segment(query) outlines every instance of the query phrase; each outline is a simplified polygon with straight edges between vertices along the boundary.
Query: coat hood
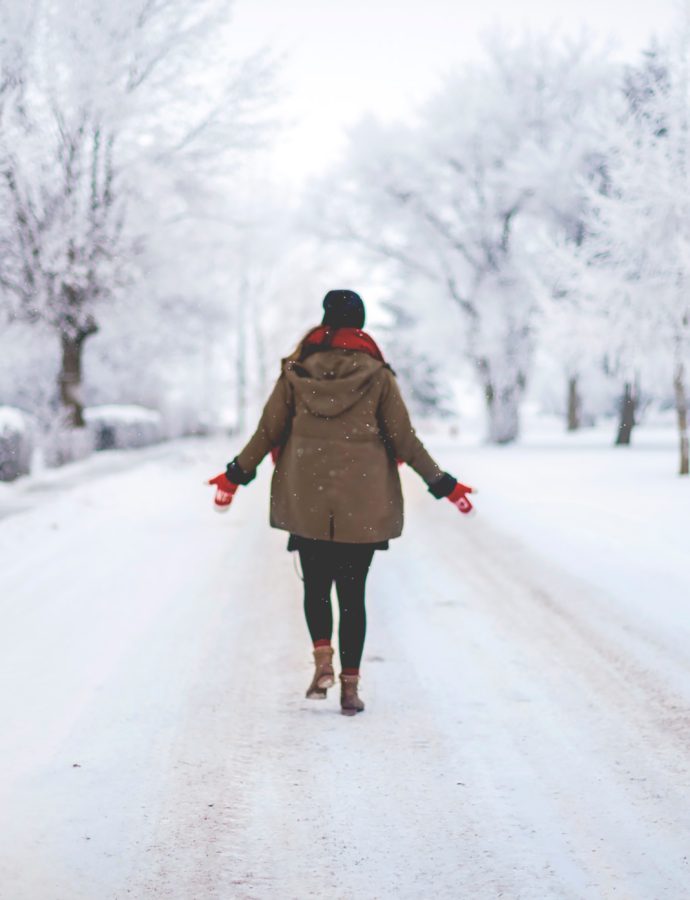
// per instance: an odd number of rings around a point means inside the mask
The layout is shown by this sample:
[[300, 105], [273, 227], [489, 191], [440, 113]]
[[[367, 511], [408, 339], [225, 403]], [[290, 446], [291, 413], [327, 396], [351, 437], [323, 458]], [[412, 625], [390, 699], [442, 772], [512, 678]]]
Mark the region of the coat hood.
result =
[[335, 418], [351, 408], [368, 392], [374, 378], [385, 364], [364, 352], [336, 349], [311, 354], [304, 362], [289, 361], [285, 363], [285, 374], [295, 393], [313, 415], [324, 418]]

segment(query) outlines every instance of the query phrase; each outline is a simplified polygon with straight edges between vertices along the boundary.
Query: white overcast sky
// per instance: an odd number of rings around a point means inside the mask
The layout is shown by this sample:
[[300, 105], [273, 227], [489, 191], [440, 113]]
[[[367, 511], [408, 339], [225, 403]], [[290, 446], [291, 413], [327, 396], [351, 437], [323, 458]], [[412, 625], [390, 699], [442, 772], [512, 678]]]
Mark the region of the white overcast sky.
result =
[[602, 37], [611, 36], [620, 54], [631, 58], [653, 33], [663, 32], [671, 22], [676, 0], [473, 0], [259, 0], [236, 0], [234, 19], [235, 52], [240, 55], [264, 45], [286, 56], [279, 81], [286, 94], [280, 101], [279, 114], [291, 123], [275, 144], [270, 163], [274, 175], [286, 185], [300, 186], [304, 179], [334, 162], [342, 146], [347, 126], [367, 112], [392, 117], [403, 115], [432, 91], [444, 72], [481, 54], [481, 34], [494, 26], [545, 31], [555, 24], [565, 33], [578, 33], [583, 26]]

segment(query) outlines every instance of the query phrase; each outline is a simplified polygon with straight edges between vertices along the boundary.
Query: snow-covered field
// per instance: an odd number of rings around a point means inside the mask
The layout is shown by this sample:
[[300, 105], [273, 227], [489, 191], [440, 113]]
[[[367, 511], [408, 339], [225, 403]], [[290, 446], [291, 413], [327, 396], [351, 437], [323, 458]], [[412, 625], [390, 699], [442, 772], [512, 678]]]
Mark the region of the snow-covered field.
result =
[[439, 437], [429, 442], [444, 466], [479, 489], [476, 518], [464, 519], [447, 503], [434, 501], [411, 471], [404, 473], [408, 518], [405, 536], [375, 560], [370, 582], [369, 623], [362, 691], [368, 711], [354, 720], [339, 716], [335, 691], [325, 704], [304, 701], [311, 653], [301, 613], [300, 585], [282, 534], [267, 528], [268, 465], [223, 518], [212, 513], [210, 491], [201, 485], [237, 448], [229, 442], [190, 440], [128, 453], [114, 452], [0, 488], [0, 669], [3, 675], [0, 702], [0, 897], [15, 900], [307, 898], [468, 898], [678, 900], [690, 896], [690, 644], [688, 535], [690, 522], [690, 484], [676, 478], [673, 431], [640, 428], [634, 448], [612, 450], [609, 431], [571, 436], [533, 433], [519, 448], [458, 447]]

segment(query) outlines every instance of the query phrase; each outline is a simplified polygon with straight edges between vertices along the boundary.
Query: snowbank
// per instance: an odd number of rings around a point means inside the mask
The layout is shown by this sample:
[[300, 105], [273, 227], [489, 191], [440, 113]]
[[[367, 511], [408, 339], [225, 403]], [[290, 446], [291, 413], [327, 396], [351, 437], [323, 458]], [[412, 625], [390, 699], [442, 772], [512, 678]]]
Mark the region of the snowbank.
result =
[[27, 418], [21, 410], [12, 407], [0, 406], [0, 481], [12, 481], [22, 475], [30, 472], [33, 443], [31, 432]]
[[53, 423], [51, 427], [43, 433], [41, 443], [41, 454], [43, 464], [49, 468], [58, 468], [88, 458], [94, 450], [94, 436], [87, 428], [68, 428], [58, 421]]
[[112, 405], [93, 406], [85, 410], [84, 415], [88, 429], [93, 436], [96, 450], [121, 449], [137, 448], [160, 442], [164, 436], [162, 418], [158, 412], [136, 405]]

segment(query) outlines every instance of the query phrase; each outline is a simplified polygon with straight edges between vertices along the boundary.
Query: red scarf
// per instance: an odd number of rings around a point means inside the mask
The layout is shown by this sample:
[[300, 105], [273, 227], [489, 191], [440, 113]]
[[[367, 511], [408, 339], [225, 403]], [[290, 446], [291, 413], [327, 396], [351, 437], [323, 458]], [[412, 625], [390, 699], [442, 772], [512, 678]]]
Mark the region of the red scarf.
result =
[[385, 361], [381, 351], [371, 336], [363, 330], [349, 327], [335, 328], [328, 326], [320, 325], [310, 331], [304, 340], [304, 345], [321, 347], [325, 350], [331, 349], [344, 349], [360, 351], [366, 353], [381, 362]]

